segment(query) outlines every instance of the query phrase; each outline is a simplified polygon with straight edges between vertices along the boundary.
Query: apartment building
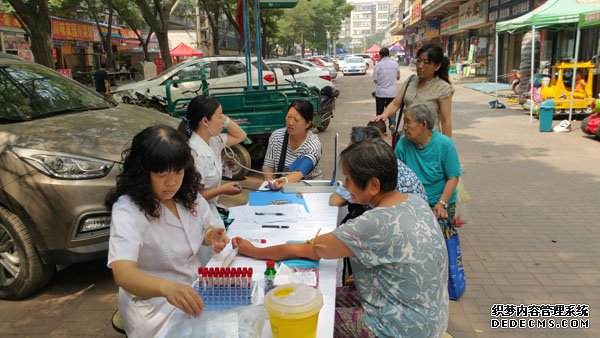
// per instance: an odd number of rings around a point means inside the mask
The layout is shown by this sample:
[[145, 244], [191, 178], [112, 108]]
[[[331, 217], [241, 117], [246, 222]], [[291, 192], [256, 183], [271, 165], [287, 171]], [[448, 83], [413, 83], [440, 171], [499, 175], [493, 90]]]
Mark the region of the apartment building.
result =
[[390, 0], [380, 0], [367, 2], [349, 1], [354, 7], [349, 18], [345, 19], [342, 23], [340, 38], [351, 37], [353, 45], [363, 45], [366, 38], [378, 32], [387, 31], [389, 27], [391, 2]]

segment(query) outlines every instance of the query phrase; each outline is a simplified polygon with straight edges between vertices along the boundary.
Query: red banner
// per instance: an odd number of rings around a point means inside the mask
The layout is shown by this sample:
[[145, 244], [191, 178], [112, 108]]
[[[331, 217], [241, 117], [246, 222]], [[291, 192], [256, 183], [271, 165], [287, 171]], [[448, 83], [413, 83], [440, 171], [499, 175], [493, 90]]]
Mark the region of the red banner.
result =
[[72, 74], [71, 69], [56, 69], [56, 73], [57, 72], [66, 77], [71, 78], [72, 78]]
[[22, 29], [21, 25], [15, 17], [9, 14], [0, 13], [0, 27], [11, 28]]
[[93, 28], [92, 24], [71, 21], [61, 20], [56, 18], [52, 18], [52, 34], [53, 38], [61, 40], [74, 40], [93, 41]]

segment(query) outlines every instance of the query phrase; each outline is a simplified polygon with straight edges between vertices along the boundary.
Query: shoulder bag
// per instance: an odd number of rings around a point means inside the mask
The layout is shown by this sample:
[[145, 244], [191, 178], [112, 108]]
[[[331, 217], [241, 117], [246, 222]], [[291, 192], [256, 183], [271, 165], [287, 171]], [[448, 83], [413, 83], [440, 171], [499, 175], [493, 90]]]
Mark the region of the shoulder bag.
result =
[[412, 75], [407, 81], [404, 90], [402, 101], [396, 122], [395, 130], [392, 136], [392, 148], [396, 149], [395, 148], [398, 141], [402, 135], [402, 133], [399, 127], [400, 121], [402, 117], [404, 108], [405, 106], [405, 97], [407, 89], [409, 85], [415, 76], [416, 75]]

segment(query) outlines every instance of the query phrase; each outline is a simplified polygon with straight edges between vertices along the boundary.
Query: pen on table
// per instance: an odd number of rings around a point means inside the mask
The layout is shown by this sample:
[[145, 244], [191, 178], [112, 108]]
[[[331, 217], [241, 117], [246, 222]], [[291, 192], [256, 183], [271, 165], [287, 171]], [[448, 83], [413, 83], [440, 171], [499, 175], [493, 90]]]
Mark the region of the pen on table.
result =
[[270, 212], [264, 212], [266, 213], [260, 212], [255, 212], [255, 215], [270, 215], [283, 216], [284, 214], [285, 213], [275, 212], [276, 213]]
[[262, 225], [262, 228], [272, 228], [283, 229], [287, 229], [290, 227], [286, 225]]

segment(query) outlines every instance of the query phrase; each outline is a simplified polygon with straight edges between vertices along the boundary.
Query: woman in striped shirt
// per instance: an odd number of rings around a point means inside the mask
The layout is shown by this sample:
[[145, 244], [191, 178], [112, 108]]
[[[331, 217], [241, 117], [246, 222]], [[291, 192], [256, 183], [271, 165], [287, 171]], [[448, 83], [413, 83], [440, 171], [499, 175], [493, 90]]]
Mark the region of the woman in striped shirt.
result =
[[[270, 137], [262, 169], [264, 179], [269, 182], [269, 187], [274, 190], [278, 190], [282, 188], [283, 184], [290, 182], [296, 182], [305, 179], [305, 180], [322, 179], [321, 171], [319, 163], [321, 156], [321, 144], [317, 136], [310, 131], [313, 125], [314, 111], [311, 102], [304, 100], [297, 100], [290, 104], [286, 118], [286, 128], [279, 129], [273, 132]], [[279, 171], [287, 172], [287, 174], [278, 178], [273, 181], [273, 174]], [[282, 168], [279, 169], [280, 160], [283, 152], [285, 152], [285, 157], [282, 164]], [[287, 145], [284, 150], [284, 144], [287, 135]]]

